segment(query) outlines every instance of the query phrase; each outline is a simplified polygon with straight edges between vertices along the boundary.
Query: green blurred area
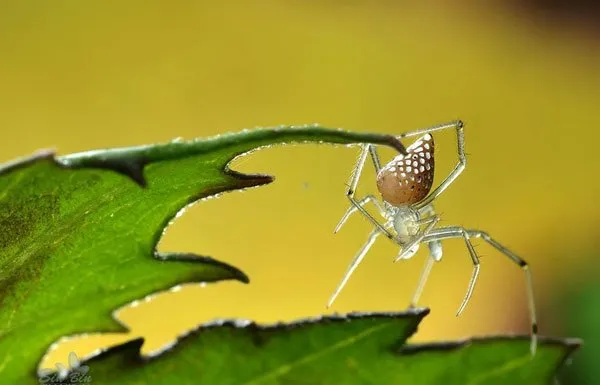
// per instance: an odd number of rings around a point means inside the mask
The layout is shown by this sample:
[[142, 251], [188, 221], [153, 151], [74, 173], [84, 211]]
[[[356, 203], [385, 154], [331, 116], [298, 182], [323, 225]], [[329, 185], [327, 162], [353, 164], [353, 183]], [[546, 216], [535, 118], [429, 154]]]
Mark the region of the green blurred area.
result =
[[[589, 251], [597, 249], [600, 218], [597, 145], [600, 135], [600, 62], [599, 39], [574, 22], [562, 23], [547, 16], [541, 19], [508, 2], [338, 2], [263, 1], [259, 2], [145, 1], [82, 2], [67, 0], [51, 2], [0, 2], [0, 147], [3, 161], [43, 148], [56, 147], [60, 153], [212, 135], [257, 126], [319, 122], [328, 126], [367, 131], [396, 133], [460, 118], [466, 121], [468, 168], [436, 204], [445, 225], [455, 224], [484, 229], [532, 263], [542, 334], [566, 334], [554, 318], [579, 319], [585, 315], [566, 311], [555, 299], [582, 283], [581, 272], [599, 264]], [[150, 304], [124, 311], [135, 333], [146, 335], [149, 350], [195, 324], [214, 317], [237, 316], [267, 322], [322, 313], [328, 297], [368, 233], [368, 223], [356, 218], [335, 237], [331, 231], [347, 205], [343, 192], [357, 153], [355, 149], [309, 146], [268, 149], [237, 161], [234, 168], [247, 172], [269, 172], [278, 178], [273, 185], [241, 194], [235, 193], [194, 206], [168, 230], [160, 249], [207, 254], [236, 265], [251, 275], [251, 285], [223, 284], [218, 298], [205, 298], [197, 286], [159, 297]], [[433, 310], [416, 338], [426, 340], [528, 330], [522, 272], [482, 243], [477, 249], [483, 256], [481, 277], [471, 303], [460, 319], [453, 316], [467, 287], [472, 266], [461, 242], [448, 242], [443, 263], [436, 265], [421, 304]], [[405, 263], [392, 265], [395, 248], [381, 240], [355, 274], [333, 311], [404, 309], [414, 289], [424, 253]], [[457, 162], [452, 132], [436, 135], [437, 183]], [[360, 193], [374, 192], [373, 174], [366, 174]], [[103, 343], [96, 339], [68, 349], [89, 349]], [[580, 328], [573, 327], [567, 333], [577, 338]]]
[[[570, 335], [576, 335], [584, 340], [584, 346], [574, 359], [569, 361], [562, 374], [562, 384], [600, 384], [600, 369], [597, 364], [600, 356], [600, 282], [598, 278], [600, 271], [597, 264], [568, 285], [563, 290], [554, 301], [554, 310], [564, 312], [562, 317], [554, 320], [559, 324], [555, 327]], [[599, 254], [595, 254], [596, 259]]]

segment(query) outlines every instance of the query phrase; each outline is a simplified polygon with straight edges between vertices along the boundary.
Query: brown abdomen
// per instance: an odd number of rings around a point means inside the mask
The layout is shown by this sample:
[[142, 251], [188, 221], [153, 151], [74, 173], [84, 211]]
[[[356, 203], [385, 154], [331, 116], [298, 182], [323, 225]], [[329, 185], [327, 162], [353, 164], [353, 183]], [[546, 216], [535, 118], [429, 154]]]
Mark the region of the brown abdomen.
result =
[[400, 155], [395, 158], [383, 168], [382, 168], [377, 176], [377, 186], [384, 200], [391, 204], [396, 206], [413, 204], [419, 202], [427, 196], [431, 189], [433, 183], [434, 169], [434, 146], [433, 137], [429, 134], [427, 134], [408, 147], [406, 156]]

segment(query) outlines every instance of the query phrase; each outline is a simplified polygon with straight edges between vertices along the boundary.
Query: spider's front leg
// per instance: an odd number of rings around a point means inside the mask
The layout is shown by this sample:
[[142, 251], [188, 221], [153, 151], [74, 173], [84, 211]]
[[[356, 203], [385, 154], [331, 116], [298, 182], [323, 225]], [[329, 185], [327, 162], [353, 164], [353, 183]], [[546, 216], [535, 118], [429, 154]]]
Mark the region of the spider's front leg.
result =
[[370, 195], [360, 200], [355, 199], [355, 195], [356, 189], [367, 157], [370, 153], [376, 172], [379, 172], [381, 166], [377, 152], [373, 145], [368, 144], [363, 146], [356, 165], [353, 171], [349, 187], [346, 194], [352, 206], [345, 213], [336, 227], [334, 233], [338, 231], [343, 225], [351, 214], [357, 211], [361, 212], [380, 232], [390, 239], [395, 241], [394, 235], [382, 224], [369, 213], [364, 207], [365, 204], [372, 201], [376, 206], [384, 218], [386, 218], [386, 210], [374, 196]]

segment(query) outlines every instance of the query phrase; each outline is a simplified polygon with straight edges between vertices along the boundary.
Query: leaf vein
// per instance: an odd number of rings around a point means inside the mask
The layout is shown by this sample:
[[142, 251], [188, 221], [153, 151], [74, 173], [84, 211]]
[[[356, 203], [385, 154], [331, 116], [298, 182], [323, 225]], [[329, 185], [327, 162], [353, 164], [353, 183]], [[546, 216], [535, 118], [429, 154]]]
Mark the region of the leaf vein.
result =
[[384, 328], [389, 327], [393, 323], [387, 323], [382, 325], [377, 325], [345, 338], [327, 348], [320, 351], [309, 354], [296, 360], [282, 365], [261, 376], [244, 383], [244, 385], [253, 385], [258, 384], [267, 380], [279, 377], [298, 367], [306, 364], [328, 354], [338, 351], [351, 345]]

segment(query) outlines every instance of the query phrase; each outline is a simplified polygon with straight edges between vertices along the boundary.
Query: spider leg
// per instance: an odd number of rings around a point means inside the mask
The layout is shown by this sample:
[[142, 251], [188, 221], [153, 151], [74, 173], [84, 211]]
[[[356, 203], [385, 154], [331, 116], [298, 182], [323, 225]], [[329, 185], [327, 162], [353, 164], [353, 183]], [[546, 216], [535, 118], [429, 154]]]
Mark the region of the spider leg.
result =
[[432, 268], [435, 261], [433, 257], [429, 256], [426, 260], [421, 274], [419, 280], [417, 287], [414, 293], [408, 308], [415, 308], [422, 294], [425, 285], [430, 274]]
[[378, 174], [381, 169], [381, 163], [375, 146], [373, 145], [367, 145], [373, 164], [375, 168], [376, 174], [377, 172]]
[[[389, 239], [393, 240], [397, 243], [393, 234], [388, 230], [368, 212], [362, 206], [359, 201], [354, 198], [355, 191], [367, 157], [370, 153], [377, 171], [380, 166], [379, 158], [375, 149], [372, 145], [367, 144], [362, 146], [362, 150], [359, 156], [359, 158], [355, 167], [350, 181], [350, 185], [346, 195], [354, 208], [360, 212], [381, 232], [386, 235]], [[336, 228], [337, 231], [341, 226], [349, 214], [348, 211], [344, 216]]]
[[399, 135], [398, 138], [402, 138], [429, 133], [446, 129], [456, 129], [457, 139], [458, 162], [453, 170], [442, 182], [439, 186], [435, 189], [425, 198], [417, 204], [418, 209], [428, 205], [447, 189], [462, 172], [466, 166], [466, 157], [464, 147], [464, 133], [462, 120], [448, 123], [409, 132]]
[[438, 241], [450, 238], [463, 238], [470, 256], [472, 260], [474, 267], [467, 292], [457, 312], [457, 316], [461, 314], [469, 301], [472, 295], [474, 287], [478, 278], [480, 265], [479, 258], [470, 240], [470, 234], [464, 228], [456, 226], [446, 227], [437, 229], [431, 232], [424, 237], [424, 242], [431, 241]]
[[347, 282], [354, 271], [364, 258], [366, 254], [372, 246], [376, 239], [381, 233], [378, 229], [374, 229], [370, 234], [366, 242], [359, 251], [349, 266], [342, 280], [331, 297], [328, 303], [327, 308], [331, 307], [333, 303]]
[[[368, 195], [357, 202], [359, 205], [364, 207], [365, 203], [372, 202], [376, 206], [382, 217], [386, 218], [386, 210], [376, 197], [372, 195]], [[341, 219], [335, 229], [333, 233], [337, 233], [347, 220], [351, 214], [355, 213], [358, 209], [353, 205], [351, 205]]]
[[470, 279], [468, 289], [462, 302], [456, 314], [457, 317], [462, 313], [470, 299], [473, 293], [473, 291], [479, 275], [480, 265], [480, 261], [478, 256], [470, 240], [470, 238], [467, 232], [463, 230], [462, 234], [468, 251], [473, 263], [473, 268], [472, 275]]
[[[484, 232], [479, 230], [467, 229], [460, 227], [449, 227], [445, 228], [437, 229], [424, 238], [424, 242], [428, 241], [462, 237], [467, 241], [470, 238], [481, 238], [516, 264], [524, 271], [526, 279], [527, 297], [531, 323], [531, 345], [530, 347], [532, 356], [535, 355], [537, 344], [537, 332], [538, 330], [531, 272], [526, 261], [522, 259]], [[469, 251], [474, 251], [471, 244]]]
[[420, 298], [433, 266], [434, 262], [441, 260], [442, 256], [442, 249], [441, 242], [438, 240], [434, 241], [428, 242], [429, 252], [429, 258], [426, 259], [417, 287], [413, 295], [409, 308], [415, 308]]
[[499, 251], [509, 258], [512, 262], [516, 264], [524, 271], [526, 278], [527, 295], [530, 314], [532, 339], [531, 344], [531, 350], [532, 356], [535, 355], [537, 344], [537, 318], [534, 297], [532, 275], [528, 263], [498, 242], [492, 238], [485, 232], [477, 230], [468, 230], [468, 233], [475, 238], [481, 238], [497, 250]]

